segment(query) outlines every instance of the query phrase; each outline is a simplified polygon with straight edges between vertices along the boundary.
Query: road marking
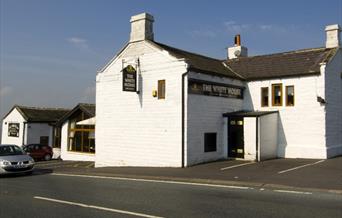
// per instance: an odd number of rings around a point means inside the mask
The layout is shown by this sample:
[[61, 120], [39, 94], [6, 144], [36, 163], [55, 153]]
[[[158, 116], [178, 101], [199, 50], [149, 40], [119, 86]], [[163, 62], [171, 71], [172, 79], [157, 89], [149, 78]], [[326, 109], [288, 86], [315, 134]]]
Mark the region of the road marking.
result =
[[305, 167], [310, 166], [317, 164], [318, 164], [325, 161], [326, 160], [322, 160], [312, 163], [303, 165], [296, 167], [281, 171], [278, 172], [278, 174], [280, 174], [295, 170]]
[[284, 190], [272, 190], [275, 192], [285, 193], [300, 194], [305, 194], [308, 195], [313, 193], [310, 192], [302, 192], [298, 191]]
[[90, 208], [100, 210], [106, 211], [123, 214], [131, 215], [140, 217], [155, 218], [162, 218], [162, 217], [151, 215], [140, 213], [133, 212], [129, 211], [115, 209], [97, 206], [93, 205], [89, 205], [81, 203], [74, 202], [61, 200], [50, 198], [43, 197], [37, 196], [32, 197], [35, 199], [36, 199], [48, 201], [53, 202], [70, 205], [82, 207], [86, 208]]
[[252, 164], [255, 164], [257, 162], [248, 162], [250, 163], [245, 163], [231, 166], [219, 169], [221, 170], [225, 170], [239, 167]]
[[220, 188], [240, 189], [246, 190], [250, 189], [254, 189], [255, 188], [242, 186], [236, 186], [222, 185], [203, 183], [184, 182], [176, 181], [158, 180], [148, 179], [141, 179], [133, 178], [119, 177], [99, 176], [84, 175], [76, 174], [69, 174], [57, 173], [53, 173], [49, 175], [64, 176], [74, 177], [93, 178], [107, 179], [118, 180], [135, 181], [144, 182], [161, 183], [170, 184], [187, 185], [198, 186], [202, 186]]
[[85, 166], [85, 168], [90, 168], [94, 167], [94, 163], [90, 163], [89, 165]]

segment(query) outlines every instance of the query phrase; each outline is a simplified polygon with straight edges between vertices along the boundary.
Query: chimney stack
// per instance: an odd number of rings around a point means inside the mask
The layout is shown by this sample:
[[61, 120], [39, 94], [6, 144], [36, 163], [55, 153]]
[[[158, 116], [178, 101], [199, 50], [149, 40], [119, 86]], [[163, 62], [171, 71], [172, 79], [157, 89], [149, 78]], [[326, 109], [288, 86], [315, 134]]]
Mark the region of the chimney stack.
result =
[[337, 24], [333, 24], [335, 25], [330, 25], [326, 26], [325, 30], [326, 34], [326, 48], [330, 48], [339, 47], [341, 46], [341, 27]]
[[130, 42], [134, 42], [144, 40], [152, 40], [152, 42], [154, 38], [153, 29], [153, 24], [154, 20], [153, 16], [147, 13], [143, 13], [131, 17], [130, 21], [131, 25]]
[[246, 47], [242, 46], [241, 45], [241, 37], [239, 34], [235, 36], [234, 41], [234, 47], [229, 47], [228, 50], [228, 59], [232, 59], [242, 57], [247, 57], [248, 55], [248, 49]]

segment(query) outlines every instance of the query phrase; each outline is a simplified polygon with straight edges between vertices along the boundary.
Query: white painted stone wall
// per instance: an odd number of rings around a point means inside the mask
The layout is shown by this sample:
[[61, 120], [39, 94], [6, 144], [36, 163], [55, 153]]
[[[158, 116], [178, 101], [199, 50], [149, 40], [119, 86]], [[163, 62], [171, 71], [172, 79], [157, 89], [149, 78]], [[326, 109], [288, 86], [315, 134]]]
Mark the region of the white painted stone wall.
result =
[[278, 143], [277, 144], [278, 134], [277, 130], [278, 122], [278, 113], [274, 113], [270, 114], [264, 115], [258, 118], [259, 129], [258, 134], [259, 132], [259, 147], [258, 145], [259, 153], [259, 159], [262, 160], [272, 159], [277, 157]]
[[[181, 95], [182, 73], [187, 72], [185, 63], [171, 56], [166, 52], [161, 51], [146, 41], [129, 44], [119, 56], [104, 69], [105, 70], [97, 75], [96, 98], [96, 167], [103, 166], [150, 166], [181, 167]], [[122, 92], [122, 64], [123, 59], [133, 61], [139, 59], [140, 63], [141, 81], [140, 80], [141, 87], [140, 94], [133, 92]], [[152, 91], [157, 89], [157, 82], [164, 79], [166, 82], [166, 98], [159, 100], [152, 96]]]
[[[242, 109], [242, 105], [243, 103], [241, 99], [226, 98], [192, 94], [188, 94], [187, 99], [187, 104], [186, 108], [187, 114], [187, 123], [186, 128], [187, 132], [186, 165], [189, 166], [198, 163], [227, 158], [227, 148], [224, 140], [226, 137], [225, 124], [223, 116], [223, 113], [236, 111]], [[196, 79], [214, 82], [234, 85], [243, 86], [242, 81], [192, 72], [189, 72], [188, 78]], [[217, 150], [214, 152], [204, 152], [204, 132], [217, 132]]]
[[49, 143], [48, 145], [52, 147], [52, 142], [53, 134], [52, 136], [53, 131], [53, 127], [50, 125], [46, 123], [28, 123], [27, 125], [26, 140], [26, 144], [40, 143], [40, 138], [41, 136], [45, 136], [49, 137]]
[[76, 152], [72, 151], [68, 151], [68, 121], [67, 121], [63, 123], [61, 131], [61, 141], [60, 158], [63, 160], [82, 161], [95, 161], [95, 154], [87, 153]]
[[[24, 129], [23, 131], [24, 125], [24, 124], [26, 121], [18, 111], [17, 109], [14, 109], [8, 116], [3, 119], [2, 124], [2, 139], [1, 144], [14, 144], [20, 146], [24, 145], [23, 144], [23, 140], [24, 134], [23, 136]], [[8, 124], [10, 123], [19, 123], [19, 137], [9, 137], [8, 134]]]
[[325, 97], [327, 104], [325, 105], [326, 109], [326, 139], [327, 153], [328, 157], [338, 156], [342, 154], [342, 53], [341, 48], [334, 58], [327, 65], [325, 69]]
[[243, 121], [244, 123], [244, 159], [247, 160], [256, 160], [256, 141], [257, 137], [256, 132], [256, 117], [244, 117]]
[[[299, 158], [326, 158], [325, 125], [325, 107], [317, 101], [317, 95], [325, 99], [325, 94], [324, 90], [325, 86], [324, 79], [324, 74], [316, 76], [293, 78], [273, 79], [269, 80], [248, 82], [247, 87], [244, 104], [244, 108], [248, 110], [255, 110], [270, 111], [279, 110], [278, 133], [278, 157]], [[272, 84], [283, 83], [283, 106], [276, 107], [272, 106], [271, 97]], [[294, 84], [295, 92], [295, 106], [291, 107], [285, 106], [285, 86]], [[269, 87], [269, 107], [261, 107], [261, 87]]]

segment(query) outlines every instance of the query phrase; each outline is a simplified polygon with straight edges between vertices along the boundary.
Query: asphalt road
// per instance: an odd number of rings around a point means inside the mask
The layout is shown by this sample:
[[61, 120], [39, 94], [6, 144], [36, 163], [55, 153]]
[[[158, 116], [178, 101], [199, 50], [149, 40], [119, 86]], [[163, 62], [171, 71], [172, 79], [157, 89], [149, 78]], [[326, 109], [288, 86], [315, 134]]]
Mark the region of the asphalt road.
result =
[[150, 181], [87, 177], [67, 176], [52, 173], [42, 174], [37, 173], [31, 176], [10, 177], [0, 178], [0, 217], [4, 218], [11, 217], [119, 217], [229, 217], [333, 217], [342, 217], [342, 195], [327, 193], [285, 193], [274, 190], [266, 190], [242, 187], [218, 187], [212, 186], [175, 183]]

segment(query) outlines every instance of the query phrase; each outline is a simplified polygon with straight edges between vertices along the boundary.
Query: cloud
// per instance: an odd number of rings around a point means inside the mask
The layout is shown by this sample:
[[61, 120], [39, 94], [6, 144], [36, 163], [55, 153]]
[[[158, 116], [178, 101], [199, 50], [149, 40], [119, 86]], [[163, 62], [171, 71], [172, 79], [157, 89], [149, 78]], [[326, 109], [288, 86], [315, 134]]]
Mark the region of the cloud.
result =
[[223, 24], [226, 30], [227, 31], [231, 33], [240, 33], [248, 30], [252, 27], [251, 26], [250, 24], [239, 24], [235, 21], [225, 21]]
[[70, 37], [72, 38], [67, 38], [67, 41], [77, 47], [81, 49], [87, 49], [89, 48], [88, 43], [89, 42], [85, 39], [78, 37]]
[[8, 86], [3, 86], [5, 87], [0, 87], [0, 97], [3, 97], [8, 95], [12, 93], [13, 89], [12, 87]]

